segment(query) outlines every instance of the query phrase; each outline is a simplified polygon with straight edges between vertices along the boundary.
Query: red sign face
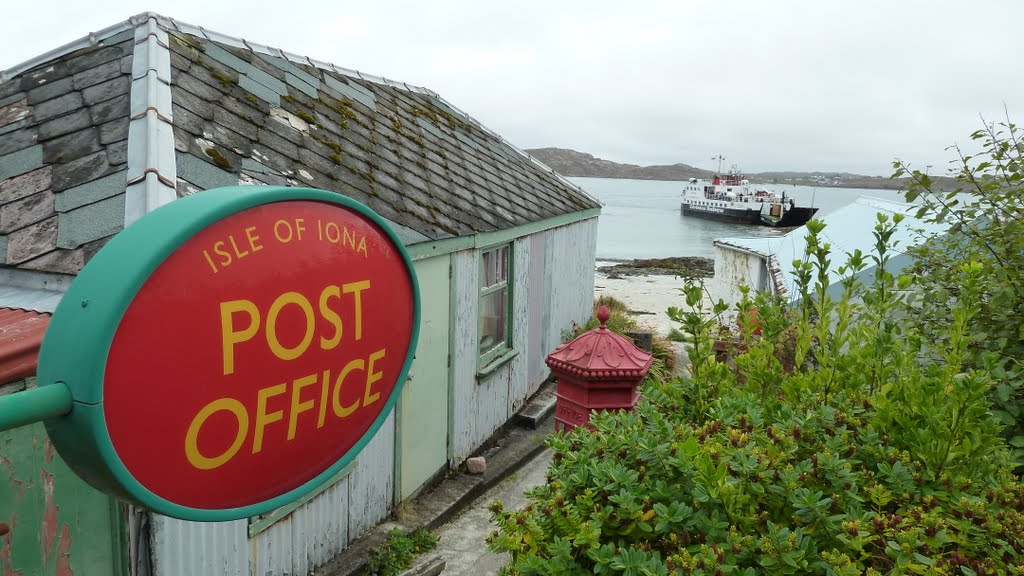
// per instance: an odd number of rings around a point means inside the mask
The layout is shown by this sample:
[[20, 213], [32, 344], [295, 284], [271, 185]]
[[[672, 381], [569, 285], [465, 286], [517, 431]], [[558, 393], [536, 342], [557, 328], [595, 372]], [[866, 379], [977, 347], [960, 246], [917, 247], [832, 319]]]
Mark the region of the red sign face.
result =
[[385, 407], [404, 364], [413, 328], [414, 288], [404, 260], [387, 235], [363, 215], [340, 206], [317, 201], [289, 200], [245, 209], [207, 227], [180, 246], [149, 276], [127, 309], [115, 333], [107, 361], [103, 387], [103, 413], [113, 447], [129, 473], [152, 493], [177, 505], [200, 509], [237, 508], [261, 503], [303, 485], [334, 464], [358, 442]]

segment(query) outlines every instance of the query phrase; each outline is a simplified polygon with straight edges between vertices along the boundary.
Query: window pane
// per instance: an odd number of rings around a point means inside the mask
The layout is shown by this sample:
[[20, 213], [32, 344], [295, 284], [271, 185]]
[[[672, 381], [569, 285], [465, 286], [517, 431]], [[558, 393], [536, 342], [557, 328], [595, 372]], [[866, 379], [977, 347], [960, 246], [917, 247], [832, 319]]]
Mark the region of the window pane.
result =
[[496, 282], [503, 282], [507, 281], [509, 247], [505, 246], [498, 250], [498, 255], [495, 274], [496, 278]]
[[505, 246], [498, 249], [487, 251], [482, 254], [481, 277], [480, 288], [485, 288], [506, 282], [508, 278], [509, 254], [509, 247]]
[[491, 251], [492, 252], [484, 252], [482, 256], [481, 288], [485, 288], [492, 285], [494, 282], [493, 273], [495, 256], [495, 252]]
[[479, 349], [481, 353], [489, 350], [505, 342], [505, 312], [507, 300], [507, 286], [483, 297], [480, 302], [480, 316], [481, 320]]

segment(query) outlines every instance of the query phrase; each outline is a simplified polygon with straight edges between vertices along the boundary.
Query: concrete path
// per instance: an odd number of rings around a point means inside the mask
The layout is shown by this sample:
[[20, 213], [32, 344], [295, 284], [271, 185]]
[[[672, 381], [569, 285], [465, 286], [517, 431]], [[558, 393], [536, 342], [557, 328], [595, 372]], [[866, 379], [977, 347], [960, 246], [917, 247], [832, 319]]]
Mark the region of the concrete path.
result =
[[526, 498], [522, 493], [531, 487], [544, 483], [547, 469], [551, 460], [551, 451], [546, 449], [517, 471], [476, 500], [461, 514], [435, 532], [439, 537], [438, 547], [430, 556], [435, 558], [439, 557], [446, 562], [443, 576], [487, 576], [496, 574], [509, 560], [507, 554], [498, 555], [488, 550], [485, 539], [496, 528], [490, 521], [489, 505], [495, 500], [501, 500], [506, 509], [517, 509], [525, 506]]

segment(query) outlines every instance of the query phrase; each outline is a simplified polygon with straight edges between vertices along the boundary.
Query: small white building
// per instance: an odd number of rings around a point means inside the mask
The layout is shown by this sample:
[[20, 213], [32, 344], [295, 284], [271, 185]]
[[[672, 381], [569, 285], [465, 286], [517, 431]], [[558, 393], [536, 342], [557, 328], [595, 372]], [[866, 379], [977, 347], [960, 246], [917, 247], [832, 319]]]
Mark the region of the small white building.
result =
[[[807, 243], [808, 227], [802, 226], [781, 237], [755, 238], [726, 238], [715, 240], [715, 270], [713, 293], [732, 306], [741, 299], [739, 286], [748, 286], [757, 291], [763, 291], [782, 296], [792, 301], [798, 298], [794, 273], [794, 262], [804, 260]], [[892, 236], [893, 253], [887, 269], [896, 274], [912, 261], [907, 249], [919, 244], [928, 238], [945, 232], [949, 225], [927, 222], [915, 216], [918, 207], [910, 204], [864, 196], [854, 202], [819, 219], [827, 225], [819, 237], [830, 246], [832, 266], [829, 272], [829, 294], [837, 298], [841, 291], [839, 268], [850, 254], [858, 249], [867, 256], [874, 252], [875, 238], [873, 234], [879, 212], [892, 218], [897, 213], [905, 216]], [[861, 282], [870, 283], [874, 274], [874, 265], [860, 271]]]

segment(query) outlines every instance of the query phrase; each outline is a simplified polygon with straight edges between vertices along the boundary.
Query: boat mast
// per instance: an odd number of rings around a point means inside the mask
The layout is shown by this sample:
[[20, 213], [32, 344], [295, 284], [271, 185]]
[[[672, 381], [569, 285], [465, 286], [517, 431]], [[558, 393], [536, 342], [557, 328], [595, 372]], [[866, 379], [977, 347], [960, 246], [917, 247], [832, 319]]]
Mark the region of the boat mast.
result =
[[718, 166], [716, 174], [721, 174], [721, 170], [722, 162], [725, 158], [724, 156], [719, 154], [711, 159], [713, 160], [717, 160], [718, 162]]

